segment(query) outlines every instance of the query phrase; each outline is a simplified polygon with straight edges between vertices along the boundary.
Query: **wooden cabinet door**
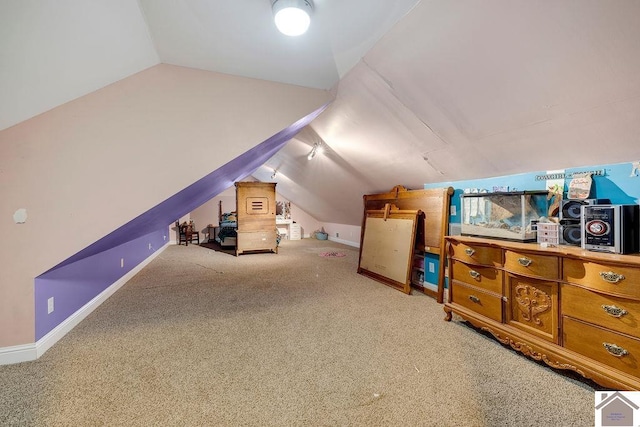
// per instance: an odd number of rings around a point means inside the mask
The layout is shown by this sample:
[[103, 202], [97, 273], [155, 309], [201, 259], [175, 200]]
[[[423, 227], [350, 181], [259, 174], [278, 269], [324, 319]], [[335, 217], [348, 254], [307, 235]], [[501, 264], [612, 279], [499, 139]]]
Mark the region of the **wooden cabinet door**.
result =
[[558, 283], [519, 276], [509, 273], [505, 273], [507, 298], [506, 321], [509, 325], [554, 343], [559, 344], [559, 326]]

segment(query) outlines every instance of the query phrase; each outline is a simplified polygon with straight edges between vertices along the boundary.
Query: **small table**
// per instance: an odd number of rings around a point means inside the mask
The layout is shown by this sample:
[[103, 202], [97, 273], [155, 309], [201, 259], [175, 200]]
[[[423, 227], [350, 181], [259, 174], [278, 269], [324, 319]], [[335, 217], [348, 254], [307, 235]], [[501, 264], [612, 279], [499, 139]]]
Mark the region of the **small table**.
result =
[[217, 235], [218, 230], [216, 229], [220, 228], [212, 225], [209, 225], [207, 228], [208, 240], [209, 243], [214, 242]]

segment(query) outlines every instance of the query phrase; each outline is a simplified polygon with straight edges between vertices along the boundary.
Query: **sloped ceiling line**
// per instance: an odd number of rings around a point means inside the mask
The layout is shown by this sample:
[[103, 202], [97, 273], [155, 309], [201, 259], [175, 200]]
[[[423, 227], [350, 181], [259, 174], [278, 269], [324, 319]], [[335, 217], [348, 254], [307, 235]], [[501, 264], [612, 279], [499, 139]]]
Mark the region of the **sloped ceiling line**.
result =
[[[392, 81], [384, 76], [380, 71], [373, 67], [363, 57], [362, 63], [387, 86], [388, 92], [398, 103], [407, 112], [427, 129], [428, 133], [435, 136], [444, 146], [449, 145], [449, 142], [447, 141], [438, 133], [422, 118], [402, 99], [395, 89]], [[415, 147], [417, 153], [421, 153], [422, 158], [427, 164], [431, 168], [439, 175], [445, 175], [445, 173], [436, 166], [428, 157], [431, 152], [443, 150], [440, 148], [423, 150], [425, 148], [413, 143], [409, 140], [409, 143]], [[419, 142], [423, 136], [415, 133], [414, 134]], [[398, 112], [397, 116], [400, 122], [403, 115]], [[389, 109], [393, 111], [393, 107]]]
[[[428, 132], [434, 135], [445, 145], [449, 145], [449, 143], [437, 132], [422, 118], [402, 99], [395, 89], [392, 81], [384, 76], [380, 71], [373, 67], [363, 57], [362, 63], [366, 65], [373, 73], [373, 74], [377, 76], [388, 86], [389, 92], [398, 102], [408, 112], [426, 128]], [[421, 138], [417, 134], [416, 137]]]

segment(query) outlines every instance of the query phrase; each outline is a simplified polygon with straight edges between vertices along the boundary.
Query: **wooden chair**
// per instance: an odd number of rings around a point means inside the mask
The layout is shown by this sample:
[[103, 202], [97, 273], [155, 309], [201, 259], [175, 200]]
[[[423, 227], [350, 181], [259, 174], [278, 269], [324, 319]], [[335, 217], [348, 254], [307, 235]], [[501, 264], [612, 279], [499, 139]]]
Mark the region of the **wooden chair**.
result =
[[179, 245], [184, 242], [187, 247], [189, 243], [193, 243], [194, 238], [197, 244], [199, 244], [199, 231], [194, 231], [191, 224], [184, 223], [179, 226], [179, 239], [178, 243]]

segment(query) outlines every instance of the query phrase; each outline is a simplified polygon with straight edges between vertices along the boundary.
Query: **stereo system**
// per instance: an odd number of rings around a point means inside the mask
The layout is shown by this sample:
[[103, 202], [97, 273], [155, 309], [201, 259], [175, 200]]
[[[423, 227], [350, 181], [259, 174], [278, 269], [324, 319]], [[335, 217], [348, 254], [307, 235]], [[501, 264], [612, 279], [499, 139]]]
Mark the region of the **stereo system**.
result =
[[582, 214], [582, 207], [586, 206], [604, 204], [608, 204], [611, 202], [607, 199], [571, 199], [567, 200], [562, 200], [559, 212], [560, 228], [559, 244], [581, 246], [582, 242], [581, 222]]
[[581, 222], [582, 236], [581, 248], [589, 250], [622, 254], [638, 252], [640, 242], [639, 219], [639, 205], [590, 205], [586, 204], [581, 207]]

